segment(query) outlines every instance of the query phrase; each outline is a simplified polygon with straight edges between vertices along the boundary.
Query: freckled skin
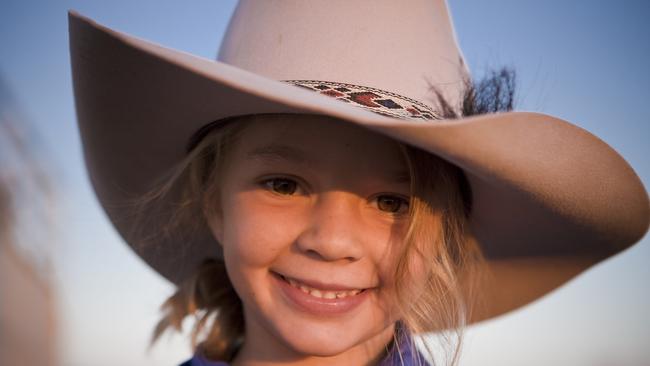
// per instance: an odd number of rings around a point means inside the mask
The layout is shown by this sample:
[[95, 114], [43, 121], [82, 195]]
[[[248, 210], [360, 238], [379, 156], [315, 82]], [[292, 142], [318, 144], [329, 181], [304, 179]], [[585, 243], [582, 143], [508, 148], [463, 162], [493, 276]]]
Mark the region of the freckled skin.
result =
[[[409, 183], [388, 179], [395, 171], [406, 171], [406, 166], [397, 144], [391, 140], [358, 127], [317, 116], [297, 116], [283, 119], [256, 120], [249, 125], [232, 148], [222, 169], [220, 192], [220, 216], [209, 218], [212, 231], [223, 247], [224, 257], [230, 278], [243, 303], [246, 322], [245, 343], [234, 361], [235, 365], [308, 364], [366, 364], [380, 356], [386, 345], [392, 339], [396, 314], [390, 303], [392, 287], [391, 273], [395, 261], [392, 249], [398, 246], [408, 222], [405, 212], [386, 212], [386, 208], [395, 205], [378, 205], [378, 196], [406, 197], [405, 204], [407, 209]], [[347, 313], [330, 316], [320, 316], [299, 310], [282, 295], [273, 273], [331, 284], [337, 284], [370, 290], [367, 300]], [[250, 152], [270, 145], [282, 145], [299, 152], [298, 158], [251, 158]], [[274, 187], [287, 187], [268, 183], [270, 178], [295, 181], [295, 192], [275, 191]]]

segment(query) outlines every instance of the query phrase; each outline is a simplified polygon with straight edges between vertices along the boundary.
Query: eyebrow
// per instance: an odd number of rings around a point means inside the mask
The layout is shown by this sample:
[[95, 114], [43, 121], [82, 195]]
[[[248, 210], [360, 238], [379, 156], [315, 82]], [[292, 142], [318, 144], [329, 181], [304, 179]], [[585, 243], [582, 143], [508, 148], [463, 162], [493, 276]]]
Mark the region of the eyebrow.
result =
[[[315, 157], [311, 156], [299, 149], [285, 145], [273, 144], [256, 148], [246, 153], [246, 158], [250, 160], [255, 160], [264, 164], [268, 164], [280, 162], [288, 162], [306, 166], [314, 166], [317, 160]], [[404, 170], [400, 170], [388, 174], [386, 178], [388, 181], [399, 184], [408, 183], [412, 180], [411, 179], [409, 172]]]
[[391, 175], [391, 181], [395, 182], [396, 183], [409, 183], [411, 182], [411, 178], [409, 173], [405, 171], [400, 171]]
[[286, 161], [296, 163], [302, 165], [307, 165], [313, 163], [314, 159], [309, 157], [301, 150], [288, 146], [274, 144], [260, 147], [250, 151], [246, 154], [246, 157], [251, 160], [257, 160], [262, 162], [272, 163], [270, 162]]

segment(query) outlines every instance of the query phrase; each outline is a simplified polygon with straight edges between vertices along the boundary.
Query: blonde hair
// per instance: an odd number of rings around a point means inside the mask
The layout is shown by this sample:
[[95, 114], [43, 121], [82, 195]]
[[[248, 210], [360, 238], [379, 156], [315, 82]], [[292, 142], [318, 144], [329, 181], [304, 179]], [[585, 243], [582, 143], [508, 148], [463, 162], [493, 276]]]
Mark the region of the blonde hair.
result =
[[[403, 145], [411, 177], [410, 223], [394, 271], [396, 303], [402, 316], [401, 320], [409, 334], [421, 334], [429, 332], [438, 332], [439, 344], [446, 351], [443, 364], [455, 365], [460, 355], [464, 327], [470, 319], [474, 304], [480, 302], [476, 287], [485, 265], [480, 248], [467, 232], [468, 218], [471, 207], [471, 194], [467, 180], [460, 169], [436, 156], [421, 150]], [[409, 266], [414, 260], [425, 264], [425, 283], [418, 286], [411, 286], [413, 276]], [[425, 341], [423, 345], [435, 365], [434, 353]]]
[[[471, 194], [463, 172], [455, 166], [427, 152], [405, 145], [400, 145], [406, 159], [411, 177], [410, 223], [394, 269], [395, 289], [395, 303], [401, 316], [402, 329], [413, 335], [435, 331], [450, 333], [442, 335], [442, 342], [450, 355], [447, 365], [457, 364], [462, 340], [462, 331], [470, 314], [475, 295], [474, 283], [480, 272], [483, 259], [478, 245], [467, 237], [467, 220], [471, 203]], [[191, 314], [197, 318], [192, 333], [192, 347], [209, 359], [231, 360], [241, 343], [244, 335], [244, 322], [242, 305], [229, 280], [223, 262], [217, 259], [207, 259], [193, 276], [179, 286], [177, 291], [161, 305], [164, 313], [154, 332], [153, 342], [169, 327], [180, 331], [183, 320]], [[237, 117], [238, 123], [224, 123], [206, 133], [173, 175], [173, 182], [183, 185], [183, 199], [170, 225], [184, 225], [196, 220], [197, 214], [210, 216], [219, 199], [217, 192], [220, 166], [227, 157], [229, 148], [253, 116]], [[414, 260], [425, 264], [426, 282], [413, 287], [411, 267]], [[163, 196], [171, 189], [171, 182], [147, 198], [147, 203]], [[397, 334], [394, 342], [400, 342]]]

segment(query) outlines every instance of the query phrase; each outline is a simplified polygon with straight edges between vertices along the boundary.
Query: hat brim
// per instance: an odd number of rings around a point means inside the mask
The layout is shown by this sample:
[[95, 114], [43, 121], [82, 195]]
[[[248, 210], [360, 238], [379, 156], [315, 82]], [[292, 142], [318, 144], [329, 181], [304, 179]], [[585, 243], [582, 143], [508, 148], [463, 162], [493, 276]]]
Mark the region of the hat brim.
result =
[[637, 175], [621, 156], [601, 140], [583, 129], [554, 117], [536, 113], [514, 112], [460, 119], [425, 122], [393, 119], [354, 107], [325, 96], [260, 76], [232, 66], [163, 47], [104, 27], [74, 13], [69, 14], [70, 47], [76, 108], [86, 162], [93, 186], [107, 214], [126, 241], [152, 268], [177, 285], [187, 278], [203, 258], [215, 256], [219, 246], [206, 230], [184, 243], [161, 239], [153, 246], [136, 246], [144, 238], [153, 234], [144, 227], [134, 231], [129, 202], [150, 190], [157, 181], [186, 156], [185, 148], [191, 136], [206, 123], [232, 116], [265, 113], [299, 113], [327, 115], [362, 126], [438, 155], [463, 169], [470, 183], [473, 195], [471, 230], [488, 259], [516, 257], [553, 257], [594, 252], [616, 253], [639, 240], [647, 231], [650, 212], [647, 193]]

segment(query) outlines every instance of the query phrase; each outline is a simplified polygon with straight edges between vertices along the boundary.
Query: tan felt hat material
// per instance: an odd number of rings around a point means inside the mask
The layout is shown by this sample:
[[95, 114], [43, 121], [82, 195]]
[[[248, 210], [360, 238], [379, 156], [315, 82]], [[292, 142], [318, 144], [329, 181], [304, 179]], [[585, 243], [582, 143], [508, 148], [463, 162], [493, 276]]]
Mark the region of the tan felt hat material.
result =
[[468, 72], [457, 44], [446, 3], [442, 0], [410, 0], [402, 5], [388, 0], [367, 2], [351, 1], [269, 1], [241, 0], [233, 15], [218, 56], [218, 60], [275, 80], [326, 80], [375, 87], [426, 102], [431, 98], [430, 84], [435, 85], [452, 105], [456, 105], [461, 95], [460, 91]]
[[[336, 18], [321, 8], [298, 9], [327, 2], [242, 2], [236, 11], [219, 58], [236, 66], [168, 49], [104, 27], [73, 12], [69, 15], [71, 57], [77, 114], [89, 174], [98, 197], [114, 225], [131, 247], [153, 268], [175, 284], [186, 278], [203, 258], [216, 256], [219, 247], [207, 230], [199, 234], [174, 233], [178, 236], [148, 246], [136, 245], [154, 234], [144, 227], [134, 231], [131, 201], [147, 192], [186, 156], [185, 148], [192, 135], [204, 125], [226, 117], [264, 113], [296, 113], [325, 115], [357, 124], [438, 155], [463, 169], [469, 179], [473, 196], [471, 230], [489, 259], [570, 255], [600, 251], [612, 254], [633, 244], [646, 233], [650, 218], [650, 207], [646, 190], [632, 168], [608, 145], [590, 133], [558, 118], [536, 113], [513, 112], [453, 120], [412, 120], [386, 117], [278, 80], [323, 80], [361, 85], [390, 91], [426, 103], [431, 103], [427, 82], [418, 81], [422, 70], [435, 70], [427, 78], [453, 87], [444, 88], [445, 95], [454, 102], [466, 71], [455, 42], [444, 1], [413, 1], [423, 8], [418, 11], [439, 14], [419, 21], [431, 25], [426, 37], [441, 38], [432, 43], [408, 39], [426, 27], [422, 23], [386, 40], [385, 51], [378, 55], [375, 47], [359, 50], [343, 39], [342, 47], [353, 54], [338, 64], [318, 47], [335, 48], [321, 32], [304, 30], [316, 24], [285, 16], [280, 28], [291, 26], [274, 39], [259, 39], [246, 32], [243, 24], [254, 18], [260, 28], [277, 29], [277, 19], [270, 18], [268, 4], [296, 4], [297, 13], [319, 12], [319, 22], [336, 27]], [[379, 1], [376, 16], [390, 28], [395, 21], [387, 15], [389, 1]], [[358, 38], [373, 33], [363, 21], [359, 28], [349, 27], [349, 33]], [[307, 59], [315, 53], [324, 66], [306, 66]], [[332, 1], [353, 13], [360, 10], [350, 2]], [[435, 50], [419, 50], [405, 58], [405, 51], [420, 47], [431, 47]], [[286, 69], [277, 66], [288, 53], [291, 60]], [[320, 34], [317, 48], [307, 34]], [[271, 68], [263, 68], [263, 54], [274, 55], [266, 59]], [[163, 222], [168, 218], [159, 213], [151, 220]], [[296, 10], [273, 8], [279, 14]], [[383, 78], [386, 69], [396, 72]], [[430, 65], [446, 65], [442, 71]], [[413, 63], [401, 68], [401, 61]], [[178, 237], [187, 240], [179, 246]], [[366, 70], [367, 63], [378, 63]]]

